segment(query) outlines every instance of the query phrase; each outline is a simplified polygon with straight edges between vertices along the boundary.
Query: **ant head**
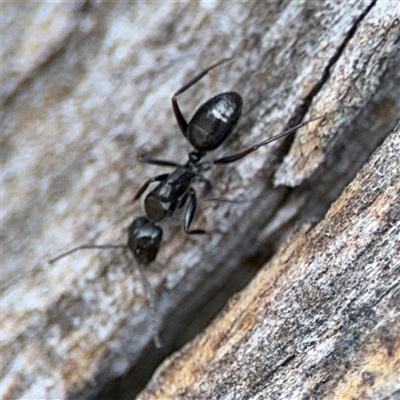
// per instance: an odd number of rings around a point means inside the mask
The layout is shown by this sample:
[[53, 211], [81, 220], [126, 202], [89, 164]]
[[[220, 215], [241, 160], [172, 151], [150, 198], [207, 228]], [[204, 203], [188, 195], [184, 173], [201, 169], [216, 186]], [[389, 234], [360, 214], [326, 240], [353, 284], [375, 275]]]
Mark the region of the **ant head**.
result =
[[162, 228], [156, 225], [144, 217], [139, 217], [134, 220], [128, 229], [128, 242], [127, 246], [138, 263], [144, 265], [150, 264], [156, 258], [162, 238], [163, 233]]

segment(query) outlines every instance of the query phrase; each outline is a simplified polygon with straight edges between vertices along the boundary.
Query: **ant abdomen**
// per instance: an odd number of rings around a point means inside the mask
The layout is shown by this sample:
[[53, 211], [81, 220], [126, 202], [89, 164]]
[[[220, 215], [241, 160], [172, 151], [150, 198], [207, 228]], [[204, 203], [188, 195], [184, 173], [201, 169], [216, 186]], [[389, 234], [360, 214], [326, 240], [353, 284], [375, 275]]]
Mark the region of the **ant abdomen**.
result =
[[242, 105], [242, 99], [240, 95], [234, 92], [226, 92], [218, 95], [205, 102], [196, 112], [188, 124], [187, 133], [187, 137], [191, 145], [199, 152], [207, 152], [218, 148], [221, 144], [231, 133], [235, 127], [241, 115]]

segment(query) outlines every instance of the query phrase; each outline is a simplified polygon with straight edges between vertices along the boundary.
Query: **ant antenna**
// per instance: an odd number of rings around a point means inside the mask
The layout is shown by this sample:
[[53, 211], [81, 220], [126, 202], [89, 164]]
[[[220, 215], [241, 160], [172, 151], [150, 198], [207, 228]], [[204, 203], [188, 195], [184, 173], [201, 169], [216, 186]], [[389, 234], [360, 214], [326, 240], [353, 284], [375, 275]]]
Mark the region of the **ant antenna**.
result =
[[152, 287], [144, 271], [143, 264], [137, 263], [137, 267], [141, 276], [143, 282], [147, 293], [147, 299], [150, 312], [151, 320], [151, 324], [153, 332], [152, 335], [154, 344], [156, 348], [161, 348], [162, 344], [159, 336], [157, 330], [157, 325], [158, 320], [156, 310], [156, 296]]
[[52, 264], [61, 259], [76, 252], [77, 251], [84, 249], [116, 249], [120, 248], [125, 249], [129, 248], [125, 245], [82, 245], [77, 247], [73, 248], [68, 251], [63, 253], [52, 259], [47, 262], [50, 264]]
[[[144, 285], [146, 294], [146, 298], [148, 305], [151, 319], [150, 323], [152, 328], [152, 335], [154, 344], [156, 348], [161, 348], [162, 344], [159, 336], [157, 330], [157, 324], [158, 320], [156, 310], [156, 296], [148, 279], [141, 263], [137, 262], [136, 265], [139, 272], [141, 276], [142, 281]], [[122, 249], [127, 250], [130, 248], [126, 245], [92, 245], [89, 244], [76, 247], [69, 250], [48, 261], [50, 265], [63, 258], [72, 254], [80, 250], [87, 249]]]

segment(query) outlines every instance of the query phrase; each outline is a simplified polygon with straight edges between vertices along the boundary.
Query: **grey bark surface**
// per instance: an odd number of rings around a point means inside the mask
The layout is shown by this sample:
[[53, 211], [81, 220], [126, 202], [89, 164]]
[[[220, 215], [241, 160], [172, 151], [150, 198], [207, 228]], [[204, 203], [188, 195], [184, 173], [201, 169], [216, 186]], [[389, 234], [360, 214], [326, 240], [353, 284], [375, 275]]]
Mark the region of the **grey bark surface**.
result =
[[394, 131], [332, 206], [323, 220], [314, 227], [310, 225], [301, 227], [243, 291], [232, 299], [224, 311], [205, 332], [163, 364], [139, 398], [143, 400], [158, 399], [243, 398], [266, 399], [398, 399], [400, 392], [400, 181], [400, 123]]
[[[2, 398], [90, 398], [109, 388], [113, 379], [126, 375], [121, 383], [132, 397], [160, 360], [203, 328], [234, 291], [240, 290], [301, 221], [318, 221], [395, 124], [400, 113], [399, 28], [400, 12], [398, 2], [245, 2], [181, 2], [115, 3], [78, 1], [71, 3], [3, 3], [2, 150], [2, 259], [1, 272]], [[136, 162], [137, 155], [145, 149], [154, 155], [184, 163], [191, 148], [177, 128], [170, 104], [170, 96], [203, 68], [235, 53], [233, 61], [213, 71], [179, 100], [188, 119], [200, 103], [222, 91], [235, 90], [244, 98], [244, 111], [236, 132], [209, 158], [232, 154], [275, 134], [294, 123], [327, 113], [326, 117], [297, 132], [294, 140], [278, 141], [229, 166], [216, 166], [208, 177], [215, 183], [215, 197], [242, 199], [242, 204], [201, 202], [192, 227], [207, 229], [207, 236], [194, 238], [183, 235], [180, 215], [164, 223], [165, 239], [156, 262], [146, 272], [158, 297], [157, 309], [163, 349], [154, 350], [146, 295], [139, 274], [129, 255], [119, 251], [81, 251], [49, 266], [47, 260], [70, 248], [83, 243], [125, 243], [126, 226], [136, 217], [143, 214], [141, 205], [131, 200], [143, 182], [165, 170]], [[392, 317], [394, 330], [398, 329], [395, 307], [388, 305], [386, 318]], [[303, 321], [318, 323], [314, 308], [310, 306]], [[304, 343], [300, 334], [294, 351], [287, 356], [288, 365]], [[367, 247], [365, 253], [379, 265], [378, 253]], [[290, 273], [281, 277], [284, 282], [301, 285]], [[394, 234], [395, 219], [387, 218], [387, 232]], [[273, 339], [254, 336], [262, 348]], [[323, 287], [314, 286], [311, 296], [323, 296]], [[162, 375], [149, 386], [156, 393]], [[366, 336], [380, 330], [365, 325]], [[279, 326], [285, 319], [277, 315], [271, 321]], [[362, 213], [353, 222], [368, 224]], [[305, 260], [312, 249], [303, 244]], [[249, 360], [244, 367], [249, 375], [252, 370]], [[235, 336], [234, 324], [226, 335]], [[338, 314], [338, 334], [342, 325]], [[206, 374], [208, 364], [201, 367]]]

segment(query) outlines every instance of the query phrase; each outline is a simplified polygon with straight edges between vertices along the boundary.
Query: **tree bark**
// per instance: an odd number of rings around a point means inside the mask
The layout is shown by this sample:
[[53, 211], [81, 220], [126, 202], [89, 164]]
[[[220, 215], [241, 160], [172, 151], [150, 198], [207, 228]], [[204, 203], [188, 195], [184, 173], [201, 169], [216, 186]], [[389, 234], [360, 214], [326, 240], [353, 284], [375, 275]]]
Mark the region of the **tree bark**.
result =
[[[201, 383], [213, 370], [216, 384], [204, 385], [203, 397], [223, 396], [229, 385], [240, 394], [240, 374], [252, 375], [253, 356], [269, 357], [257, 386], [250, 386], [254, 397], [268, 386], [279, 388], [278, 378], [290, 372], [291, 379], [301, 382], [305, 368], [294, 369], [305, 356], [309, 370], [314, 357], [314, 380], [297, 396], [332, 393], [363, 368], [350, 359], [352, 350], [361, 364], [380, 342], [390, 362], [398, 357], [396, 302], [396, 248], [388, 249], [381, 237], [398, 246], [398, 205], [385, 196], [396, 191], [399, 168], [389, 150], [398, 145], [398, 135], [383, 147], [382, 166], [362, 170], [372, 175], [384, 172], [372, 201], [357, 196], [370, 193], [359, 176], [352, 186], [353, 206], [340, 199], [317, 227], [307, 231], [307, 238], [290, 234], [302, 221], [318, 221], [397, 122], [400, 114], [399, 29], [400, 10], [396, 2], [377, 1], [337, 3], [327, 2], [184, 2], [112, 3], [78, 1], [70, 3], [3, 4], [2, 223], [2, 398], [90, 398], [118, 384], [132, 397], [143, 385], [159, 362], [204, 328], [232, 294], [245, 286], [285, 239], [289, 237], [270, 268], [266, 267], [211, 328], [182, 354], [186, 358], [219, 335], [211, 332], [225, 332], [192, 376]], [[131, 203], [135, 192], [148, 179], [166, 170], [136, 162], [137, 155], [146, 150], [158, 157], [184, 163], [191, 148], [177, 127], [170, 104], [171, 95], [205, 67], [234, 54], [233, 60], [215, 70], [178, 99], [188, 120], [200, 104], [219, 92], [235, 90], [244, 98], [244, 110], [236, 132], [209, 159], [234, 154], [301, 121], [325, 115], [297, 132], [294, 140], [277, 141], [230, 166], [215, 166], [208, 177], [214, 184], [215, 197], [241, 200], [240, 204], [201, 202], [192, 227], [207, 229], [207, 236], [187, 237], [181, 232], [181, 214], [163, 223], [165, 239], [156, 262], [146, 272], [157, 295], [158, 327], [164, 347], [155, 351], [152, 342], [152, 324], [140, 275], [129, 255], [122, 251], [80, 251], [49, 266], [48, 260], [81, 243], [125, 244], [126, 226], [144, 211], [139, 203]], [[176, 387], [182, 363], [170, 361], [143, 396], [159, 393], [161, 383], [166, 397]], [[234, 355], [245, 331], [247, 341], [260, 346], [241, 358], [242, 373], [233, 362], [215, 372], [222, 353]], [[384, 377], [374, 371], [360, 382], [382, 394], [391, 385], [393, 373]], [[324, 359], [329, 352], [338, 357], [332, 365], [332, 381]], [[104, 398], [123, 398], [118, 389], [104, 393]], [[282, 262], [288, 256], [299, 259], [299, 265]], [[352, 320], [362, 331], [355, 339]], [[321, 256], [319, 263], [309, 261], [314, 253]], [[388, 254], [386, 262], [380, 258], [385, 247]], [[328, 352], [345, 342], [348, 347]], [[342, 236], [324, 236], [337, 230]], [[195, 383], [191, 395], [200, 394]], [[373, 277], [368, 284], [361, 275]], [[328, 250], [332, 258], [321, 259]], [[289, 308], [298, 303], [304, 308]]]
[[259, 398], [264, 399], [358, 399], [397, 398], [400, 392], [400, 318], [399, 309], [400, 287], [400, 156], [400, 124], [331, 207], [324, 219], [315, 226], [302, 226], [242, 292], [234, 297], [224, 311], [205, 332], [164, 363], [139, 399]]

